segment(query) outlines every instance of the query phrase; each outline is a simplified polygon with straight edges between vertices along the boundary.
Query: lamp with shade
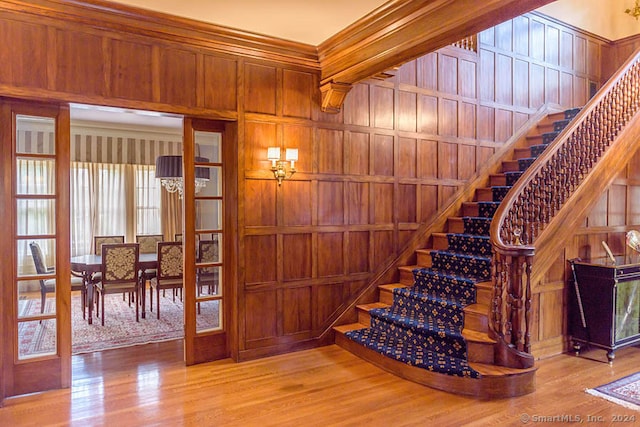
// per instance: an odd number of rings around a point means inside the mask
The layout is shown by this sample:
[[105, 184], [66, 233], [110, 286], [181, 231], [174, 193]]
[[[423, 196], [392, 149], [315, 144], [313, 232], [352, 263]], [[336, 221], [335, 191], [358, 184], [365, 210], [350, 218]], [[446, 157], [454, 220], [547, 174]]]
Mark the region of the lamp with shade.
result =
[[[156, 158], [156, 164], [155, 177], [161, 180], [161, 185], [170, 193], [178, 192], [181, 199], [183, 192], [182, 160], [182, 156], [176, 155], [164, 155]], [[195, 193], [199, 193], [206, 185], [210, 178], [210, 172], [208, 168], [195, 166]], [[209, 159], [202, 157], [196, 157], [195, 162], [207, 163]]]

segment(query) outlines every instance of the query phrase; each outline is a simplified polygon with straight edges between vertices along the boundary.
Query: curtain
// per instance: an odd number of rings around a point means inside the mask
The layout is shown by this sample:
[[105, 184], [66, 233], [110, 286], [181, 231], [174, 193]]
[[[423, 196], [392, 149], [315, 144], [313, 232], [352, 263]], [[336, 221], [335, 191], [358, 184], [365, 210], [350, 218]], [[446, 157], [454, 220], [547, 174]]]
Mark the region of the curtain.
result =
[[[53, 195], [55, 190], [55, 160], [49, 159], [32, 159], [18, 158], [16, 162], [16, 193], [24, 195]], [[54, 200], [24, 199], [17, 202], [17, 235], [50, 235], [55, 234], [55, 216], [56, 208]], [[30, 240], [18, 240], [18, 271], [22, 274], [35, 274], [35, 268], [29, 246]], [[47, 266], [55, 267], [55, 239], [40, 239], [36, 241], [41, 248]]]
[[77, 162], [73, 162], [71, 168], [71, 211], [72, 219], [71, 228], [72, 256], [92, 253], [94, 236], [125, 235], [125, 241], [134, 242], [136, 234], [161, 234], [160, 209], [160, 191], [155, 175], [155, 167], [148, 165], [133, 165]]

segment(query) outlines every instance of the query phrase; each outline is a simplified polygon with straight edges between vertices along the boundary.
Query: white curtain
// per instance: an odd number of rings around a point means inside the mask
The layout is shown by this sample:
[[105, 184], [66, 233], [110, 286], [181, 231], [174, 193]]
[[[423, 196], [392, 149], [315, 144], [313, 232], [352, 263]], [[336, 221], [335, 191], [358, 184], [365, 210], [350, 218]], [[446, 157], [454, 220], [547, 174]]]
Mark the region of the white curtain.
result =
[[125, 235], [125, 241], [135, 241], [135, 234], [160, 234], [160, 200], [159, 187], [155, 178], [155, 166], [73, 162], [71, 169], [71, 248], [72, 256], [92, 253], [92, 244], [94, 236]]
[[[55, 191], [55, 161], [51, 159], [32, 159], [18, 158], [16, 162], [16, 193], [22, 195], [53, 195]], [[55, 234], [55, 201], [48, 199], [22, 199], [17, 202], [17, 235], [50, 235]], [[18, 240], [18, 268], [19, 274], [35, 274], [35, 266], [33, 262], [29, 246], [30, 240]], [[41, 248], [46, 266], [54, 266], [55, 256], [55, 239], [38, 239], [37, 242]]]

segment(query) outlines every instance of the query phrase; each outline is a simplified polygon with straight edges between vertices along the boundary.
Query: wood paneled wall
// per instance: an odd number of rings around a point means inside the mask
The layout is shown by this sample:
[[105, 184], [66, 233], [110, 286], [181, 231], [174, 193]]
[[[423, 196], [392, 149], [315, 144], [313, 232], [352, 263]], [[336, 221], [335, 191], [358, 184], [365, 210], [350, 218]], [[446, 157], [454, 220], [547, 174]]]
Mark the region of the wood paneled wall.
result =
[[[181, 114], [238, 121], [238, 159], [226, 159], [239, 169], [238, 194], [225, 200], [238, 200], [238, 332], [239, 349], [233, 354], [243, 360], [323, 343], [318, 337], [367, 284], [380, 265], [393, 258], [421, 223], [428, 222], [507, 139], [542, 103], [555, 103], [571, 108], [588, 100], [588, 81], [600, 82], [602, 50], [606, 42], [535, 14], [527, 14], [480, 33], [478, 53], [449, 46], [402, 65], [393, 79], [363, 81], [351, 90], [339, 115], [320, 112], [319, 73], [315, 68], [267, 61], [248, 55], [224, 53], [207, 48], [207, 44], [185, 44], [126, 27], [88, 25], [4, 10], [0, 16], [0, 41], [13, 48], [0, 50], [0, 92], [6, 96], [66, 102], [80, 102], [165, 111]], [[297, 174], [279, 186], [272, 177], [266, 157], [267, 146], [298, 147]], [[561, 312], [557, 304], [542, 302], [538, 305], [557, 309], [539, 321], [541, 331]], [[538, 334], [542, 340], [555, 336], [555, 330]]]

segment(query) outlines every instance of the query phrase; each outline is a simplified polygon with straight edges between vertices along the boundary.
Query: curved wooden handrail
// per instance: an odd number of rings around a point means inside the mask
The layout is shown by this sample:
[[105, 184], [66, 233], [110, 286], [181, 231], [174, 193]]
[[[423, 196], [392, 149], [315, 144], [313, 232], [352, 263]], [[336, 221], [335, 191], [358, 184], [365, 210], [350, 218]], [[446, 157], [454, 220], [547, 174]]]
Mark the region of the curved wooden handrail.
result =
[[[568, 219], [568, 210], [577, 217], [586, 211], [586, 207], [599, 198], [602, 192], [616, 176], [604, 167], [611, 167], [622, 158], [619, 152], [629, 150], [637, 132], [635, 122], [640, 103], [640, 50], [638, 50], [603, 87], [527, 170], [503, 200], [492, 221], [490, 233], [494, 256], [493, 263], [494, 286], [490, 317], [490, 335], [499, 342], [497, 353], [499, 362], [507, 366], [524, 367], [533, 365], [530, 337], [531, 286], [532, 280], [532, 268], [534, 253], [538, 263], [540, 242], [548, 243], [550, 235], [560, 227], [559, 219]], [[597, 179], [593, 179], [595, 169], [600, 169]], [[608, 180], [602, 179], [607, 174], [611, 176]], [[549, 227], [555, 221], [555, 228]], [[617, 145], [617, 150], [609, 149]]]

